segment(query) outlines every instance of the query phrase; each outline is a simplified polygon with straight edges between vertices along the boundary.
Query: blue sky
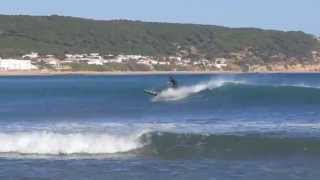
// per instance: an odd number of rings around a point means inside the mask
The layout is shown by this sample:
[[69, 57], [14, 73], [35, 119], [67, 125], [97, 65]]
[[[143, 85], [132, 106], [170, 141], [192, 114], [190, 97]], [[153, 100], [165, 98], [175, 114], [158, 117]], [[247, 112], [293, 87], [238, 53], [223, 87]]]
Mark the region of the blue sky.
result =
[[320, 36], [320, 0], [1, 0], [0, 10], [0, 14], [17, 14], [40, 15], [49, 15], [53, 14], [82, 17], [107, 20], [114, 19], [125, 19], [149, 21], [191, 23], [221, 25], [232, 27], [257, 27], [267, 29], [290, 30], [300, 30]]

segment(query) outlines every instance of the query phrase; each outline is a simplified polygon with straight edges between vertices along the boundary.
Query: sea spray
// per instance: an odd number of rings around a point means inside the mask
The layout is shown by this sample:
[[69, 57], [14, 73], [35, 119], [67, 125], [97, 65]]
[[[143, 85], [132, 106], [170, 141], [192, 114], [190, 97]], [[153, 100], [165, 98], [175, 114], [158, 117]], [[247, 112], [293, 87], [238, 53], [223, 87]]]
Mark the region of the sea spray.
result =
[[175, 101], [183, 99], [188, 97], [194, 94], [196, 94], [206, 90], [211, 90], [215, 88], [217, 88], [229, 83], [237, 84], [240, 83], [244, 83], [243, 81], [239, 81], [220, 79], [215, 79], [205, 82], [201, 82], [197, 84], [188, 86], [184, 86], [177, 88], [169, 88], [160, 92], [157, 96], [153, 98], [153, 101]]

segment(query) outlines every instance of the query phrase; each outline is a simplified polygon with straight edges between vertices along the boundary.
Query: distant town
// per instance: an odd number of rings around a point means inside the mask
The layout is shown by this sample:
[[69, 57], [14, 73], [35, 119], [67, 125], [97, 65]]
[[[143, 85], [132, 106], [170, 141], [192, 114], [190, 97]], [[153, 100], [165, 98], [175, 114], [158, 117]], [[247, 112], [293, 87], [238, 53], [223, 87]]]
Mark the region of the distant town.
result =
[[93, 71], [98, 72], [112, 72], [149, 71], [214, 71], [219, 72], [223, 71], [240, 72], [287, 72], [320, 72], [320, 52], [316, 51], [311, 51], [312, 59], [299, 59], [292, 57], [290, 58], [280, 54], [270, 57], [270, 64], [262, 63], [256, 63], [261, 60], [253, 54], [249, 49], [244, 49], [246, 50], [231, 53], [226, 57], [215, 58], [211, 59], [201, 58], [193, 59], [181, 56], [163, 56], [159, 57], [138, 55], [123, 55], [125, 54], [115, 55], [112, 54], [102, 55], [98, 53], [78, 54], [65, 54], [62, 58], [51, 54], [42, 54], [35, 52], [25, 54], [18, 58], [0, 58], [0, 72], [23, 71], [61, 72]]
[[[177, 56], [157, 57], [138, 55], [115, 55], [111, 54], [105, 55], [100, 55], [99, 53], [77, 54], [65, 54], [63, 58], [59, 58], [54, 55], [49, 54], [45, 55], [41, 55], [36, 52], [31, 52], [31, 53], [22, 55], [21, 58], [14, 58], [2, 59], [0, 56], [0, 71], [25, 71], [38, 70], [69, 71], [78, 70], [87, 71], [102, 71], [131, 70], [150, 71], [156, 71], [165, 70], [169, 71], [190, 70], [198, 69], [199, 70], [207, 69], [214, 70], [224, 70], [228, 65], [228, 60], [224, 58], [216, 58], [213, 60], [206, 59], [194, 60]], [[127, 69], [123, 67], [128, 67]]]

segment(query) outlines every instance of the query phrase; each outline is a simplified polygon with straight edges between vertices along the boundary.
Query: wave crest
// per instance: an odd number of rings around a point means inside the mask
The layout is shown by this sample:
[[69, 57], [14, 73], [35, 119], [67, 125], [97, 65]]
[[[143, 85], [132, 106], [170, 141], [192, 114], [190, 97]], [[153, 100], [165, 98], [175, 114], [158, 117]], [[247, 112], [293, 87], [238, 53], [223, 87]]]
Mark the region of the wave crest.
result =
[[76, 133], [66, 134], [50, 132], [28, 132], [24, 133], [1, 133], [0, 136], [0, 153], [9, 153], [32, 154], [48, 154], [52, 155], [65, 154], [97, 154], [118, 153], [125, 152], [139, 148], [143, 146], [139, 141], [140, 134], [136, 134], [128, 136], [119, 136], [107, 134], [81, 133]]

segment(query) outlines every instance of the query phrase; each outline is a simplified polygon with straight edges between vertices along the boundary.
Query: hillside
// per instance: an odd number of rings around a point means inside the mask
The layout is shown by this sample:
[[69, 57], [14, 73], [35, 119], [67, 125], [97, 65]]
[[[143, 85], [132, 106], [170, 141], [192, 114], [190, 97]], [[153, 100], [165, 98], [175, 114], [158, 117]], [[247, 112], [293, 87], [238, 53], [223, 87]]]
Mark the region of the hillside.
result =
[[236, 52], [248, 48], [258, 57], [262, 59], [267, 59], [271, 56], [280, 54], [289, 57], [309, 57], [312, 50], [319, 48], [319, 42], [311, 35], [300, 32], [288, 32], [269, 30], [265, 30], [250, 28], [231, 28], [208, 25], [178, 24], [164, 23], [156, 23], [120, 20], [112, 21], [100, 21], [70, 17], [54, 16], [18, 16], [0, 15], [0, 56], [5, 57], [12, 56], [16, 56], [33, 51], [61, 55], [65, 53], [77, 53], [98, 52], [104, 54], [116, 54], [120, 53], [127, 54], [137, 54], [158, 56], [177, 55], [187, 56], [216, 57], [225, 56], [232, 52]]

